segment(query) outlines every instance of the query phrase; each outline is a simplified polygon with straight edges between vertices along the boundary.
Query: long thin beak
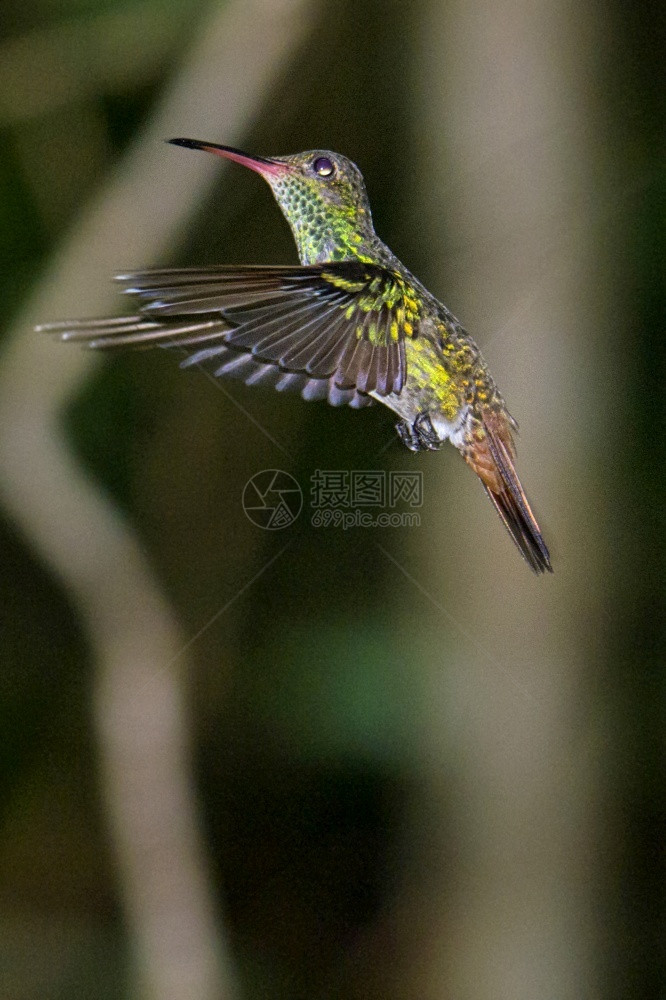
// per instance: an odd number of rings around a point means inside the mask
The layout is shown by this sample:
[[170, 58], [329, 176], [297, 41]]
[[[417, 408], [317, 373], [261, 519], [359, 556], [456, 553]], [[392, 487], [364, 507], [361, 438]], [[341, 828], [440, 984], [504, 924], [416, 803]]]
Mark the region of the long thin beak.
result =
[[269, 175], [278, 175], [289, 170], [289, 165], [283, 162], [261, 157], [250, 156], [235, 148], [212, 143], [185, 138], [175, 138], [167, 141], [172, 144], [188, 148], [207, 151], [238, 163], [264, 176]]

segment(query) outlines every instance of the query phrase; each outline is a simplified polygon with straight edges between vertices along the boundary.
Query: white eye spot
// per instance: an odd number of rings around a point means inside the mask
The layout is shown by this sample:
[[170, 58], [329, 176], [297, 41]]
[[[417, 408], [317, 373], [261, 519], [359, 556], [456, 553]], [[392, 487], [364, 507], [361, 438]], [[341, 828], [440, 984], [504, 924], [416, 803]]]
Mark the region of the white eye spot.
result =
[[316, 174], [321, 177], [328, 177], [332, 176], [335, 170], [334, 165], [330, 159], [326, 157], [318, 157], [313, 164], [313, 169]]

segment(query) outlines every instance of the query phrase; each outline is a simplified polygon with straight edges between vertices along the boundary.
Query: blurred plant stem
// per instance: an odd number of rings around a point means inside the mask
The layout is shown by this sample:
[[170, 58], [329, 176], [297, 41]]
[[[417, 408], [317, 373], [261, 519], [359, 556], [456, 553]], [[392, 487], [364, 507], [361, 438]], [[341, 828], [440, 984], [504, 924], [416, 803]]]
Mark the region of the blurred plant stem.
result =
[[[108, 279], [123, 260], [147, 265], [166, 254], [178, 238], [219, 167], [213, 158], [181, 155], [162, 144], [165, 137], [185, 132], [239, 142], [312, 22], [314, 6], [305, 0], [241, 0], [215, 8], [153, 117], [100, 195], [84, 212], [64, 245], [60, 247], [8, 338], [0, 363], [0, 490], [5, 505], [45, 561], [63, 581], [86, 625], [96, 665], [95, 703], [103, 791], [117, 855], [119, 875], [137, 973], [132, 995], [158, 1000], [220, 1000], [237, 994], [228, 948], [215, 922], [211, 888], [203, 856], [189, 766], [188, 733], [182, 686], [184, 638], [142, 552], [141, 543], [75, 461], [60, 432], [59, 412], [95, 364], [92, 356], [31, 333], [33, 323], [64, 315], [104, 314], [117, 306], [117, 294]], [[259, 37], [263, 58], [255, 58]]]
[[523, 431], [518, 442], [521, 472], [531, 495], [541, 499], [539, 514], [553, 554], [554, 579], [538, 581], [514, 558], [474, 483], [438, 465], [443, 499], [441, 545], [418, 551], [416, 576], [447, 611], [446, 658], [433, 650], [422, 750], [432, 797], [414, 823], [424, 838], [426, 857], [416, 857], [428, 880], [417, 879], [414, 902], [431, 942], [414, 960], [420, 971], [412, 996], [466, 1000], [590, 999], [599, 995], [595, 976], [598, 944], [592, 932], [600, 887], [589, 875], [590, 858], [599, 833], [600, 787], [596, 743], [584, 725], [590, 710], [584, 673], [595, 639], [601, 641], [601, 567], [588, 565], [584, 592], [566, 570], [582, 549], [598, 550], [599, 492], [587, 438], [599, 420], [599, 392], [580, 375], [595, 369], [593, 332], [608, 321], [603, 265], [596, 254], [593, 233], [598, 220], [594, 194], [601, 138], [587, 133], [597, 116], [594, 79], [585, 56], [603, 44], [593, 13], [561, 3], [508, 0], [499, 7], [487, 0], [446, 5], [424, 1], [415, 48], [423, 117], [417, 121], [421, 206], [432, 262], [446, 258], [445, 227], [468, 251], [446, 282], [436, 272], [427, 278], [477, 339]]

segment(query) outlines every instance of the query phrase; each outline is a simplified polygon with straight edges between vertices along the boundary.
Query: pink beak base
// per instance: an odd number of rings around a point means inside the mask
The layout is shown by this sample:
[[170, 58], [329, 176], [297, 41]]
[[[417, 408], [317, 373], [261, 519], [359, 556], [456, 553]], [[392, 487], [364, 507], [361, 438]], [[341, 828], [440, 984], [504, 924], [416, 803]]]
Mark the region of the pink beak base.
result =
[[262, 175], [270, 175], [277, 176], [289, 170], [289, 166], [283, 162], [272, 160], [267, 158], [250, 156], [235, 148], [186, 138], [176, 138], [167, 140], [172, 144], [188, 148], [207, 151], [237, 163]]

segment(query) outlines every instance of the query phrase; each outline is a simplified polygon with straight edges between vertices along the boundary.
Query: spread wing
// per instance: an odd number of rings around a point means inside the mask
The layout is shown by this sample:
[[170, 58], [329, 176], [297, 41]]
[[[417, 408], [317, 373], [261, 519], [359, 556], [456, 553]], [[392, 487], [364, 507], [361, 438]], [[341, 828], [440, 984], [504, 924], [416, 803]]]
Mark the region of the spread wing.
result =
[[418, 304], [409, 285], [401, 276], [382, 267], [354, 260], [309, 266], [275, 266], [219, 267], [203, 270], [154, 270], [123, 275], [118, 278], [142, 303], [139, 314], [122, 318], [47, 324], [39, 329], [60, 333], [64, 339], [80, 341], [95, 349], [160, 346], [185, 348], [189, 353], [182, 366], [205, 363], [217, 375], [236, 375], [251, 383], [268, 383], [279, 389], [296, 388], [308, 399], [328, 397], [331, 402], [363, 405], [370, 391], [382, 396], [402, 391], [406, 377], [405, 338], [416, 335], [419, 316]]

